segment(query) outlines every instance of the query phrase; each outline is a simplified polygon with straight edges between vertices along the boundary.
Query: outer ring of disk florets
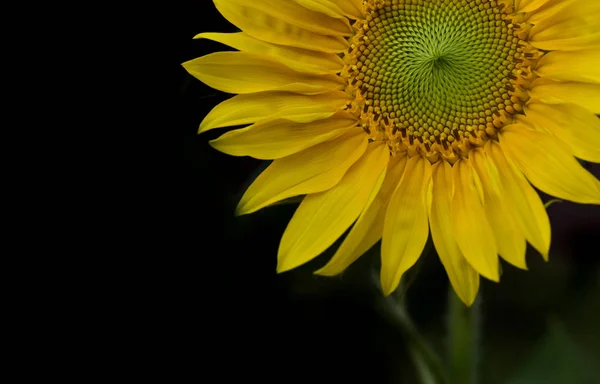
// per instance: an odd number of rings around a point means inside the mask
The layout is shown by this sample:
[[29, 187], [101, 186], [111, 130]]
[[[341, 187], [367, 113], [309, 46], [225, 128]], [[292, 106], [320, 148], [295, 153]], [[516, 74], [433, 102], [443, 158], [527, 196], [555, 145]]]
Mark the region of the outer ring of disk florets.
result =
[[[523, 13], [516, 13], [510, 0], [473, 0], [473, 4], [477, 6], [487, 3], [499, 14], [499, 22], [504, 23], [514, 38], [511, 42], [504, 43], [513, 45], [514, 51], [511, 62], [503, 72], [506, 77], [504, 88], [490, 90], [496, 97], [496, 104], [482, 115], [466, 120], [437, 122], [440, 126], [440, 134], [423, 137], [417, 134], [414, 126], [407, 120], [401, 121], [394, 112], [381, 111], [368, 96], [374, 89], [373, 85], [365, 82], [365, 75], [360, 69], [363, 64], [359, 59], [361, 53], [369, 43], [369, 29], [378, 19], [378, 13], [391, 6], [392, 0], [365, 0], [363, 3], [365, 18], [354, 22], [352, 26], [354, 33], [349, 39], [349, 48], [343, 55], [345, 65], [340, 74], [346, 81], [345, 91], [353, 97], [346, 109], [356, 117], [359, 125], [369, 136], [370, 141], [386, 141], [391, 154], [406, 153], [409, 157], [419, 154], [427, 157], [432, 163], [444, 159], [452, 163], [463, 157], [467, 157], [472, 149], [483, 146], [488, 140], [497, 139], [499, 130], [513, 122], [517, 114], [521, 114], [529, 98], [527, 91], [531, 83], [536, 77], [531, 69], [544, 54], [526, 42], [532, 26], [525, 22]], [[409, 4], [416, 0], [394, 0], [394, 4]]]

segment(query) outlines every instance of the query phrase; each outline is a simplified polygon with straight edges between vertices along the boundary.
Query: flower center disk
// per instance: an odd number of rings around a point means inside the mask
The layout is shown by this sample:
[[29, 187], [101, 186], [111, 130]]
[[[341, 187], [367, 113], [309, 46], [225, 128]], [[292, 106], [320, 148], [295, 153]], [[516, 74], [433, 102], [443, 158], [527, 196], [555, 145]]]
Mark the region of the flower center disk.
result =
[[497, 130], [510, 121], [512, 115], [521, 111], [527, 94], [519, 89], [528, 73], [525, 69], [526, 45], [521, 39], [520, 27], [505, 10], [504, 2], [493, 0], [376, 0], [367, 2], [370, 7], [365, 20], [355, 23], [356, 34], [345, 58], [347, 64], [342, 74], [348, 77], [348, 91], [356, 94], [354, 108], [359, 116], [361, 125], [373, 140], [386, 140], [392, 152], [405, 151], [424, 154], [432, 160], [443, 158], [453, 161], [496, 136]]

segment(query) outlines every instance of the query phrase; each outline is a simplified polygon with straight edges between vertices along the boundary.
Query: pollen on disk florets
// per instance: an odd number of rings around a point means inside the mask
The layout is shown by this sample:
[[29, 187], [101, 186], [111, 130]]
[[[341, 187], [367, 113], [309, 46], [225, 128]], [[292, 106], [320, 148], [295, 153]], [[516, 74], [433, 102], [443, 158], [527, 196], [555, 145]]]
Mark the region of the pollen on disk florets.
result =
[[420, 152], [434, 162], [441, 158], [453, 162], [497, 135], [498, 130], [512, 121], [514, 115], [521, 112], [528, 97], [526, 88], [533, 78], [531, 67], [543, 55], [526, 42], [530, 26], [522, 22], [522, 16], [514, 12], [510, 1], [502, 0], [364, 0], [366, 18], [355, 22], [353, 26], [355, 33], [350, 41], [350, 48], [344, 55], [345, 66], [341, 74], [347, 79], [346, 91], [355, 96], [348, 108], [359, 118], [359, 124], [370, 136], [371, 140], [386, 140], [392, 153], [407, 151], [410, 156]]

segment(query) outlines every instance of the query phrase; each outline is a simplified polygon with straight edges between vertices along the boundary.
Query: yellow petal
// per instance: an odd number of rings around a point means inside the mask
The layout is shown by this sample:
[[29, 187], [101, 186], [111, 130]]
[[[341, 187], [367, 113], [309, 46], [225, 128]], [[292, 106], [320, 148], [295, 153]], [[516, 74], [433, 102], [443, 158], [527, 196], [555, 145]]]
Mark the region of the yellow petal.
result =
[[464, 303], [469, 306], [473, 303], [477, 295], [479, 287], [479, 275], [466, 260], [462, 254], [454, 238], [450, 216], [450, 210], [453, 194], [452, 168], [446, 161], [440, 161], [433, 165], [432, 178], [432, 201], [429, 215], [432, 240], [454, 290]]
[[385, 217], [382, 243], [381, 248], [381, 283], [384, 294], [388, 295], [396, 289], [404, 272], [415, 264], [422, 252], [428, 237], [428, 212], [426, 196], [431, 176], [431, 166], [428, 160], [418, 155], [408, 159], [402, 179], [392, 196]]
[[250, 12], [259, 12], [264, 15], [268, 15], [304, 29], [321, 35], [340, 36], [346, 37], [351, 35], [351, 28], [347, 20], [331, 17], [322, 12], [317, 12], [306, 7], [298, 1], [289, 1], [257, 0], [250, 1], [246, 0], [227, 0], [228, 2], [235, 3], [244, 10], [253, 10]]
[[577, 51], [556, 51], [550, 52], [543, 56], [538, 63], [535, 69], [536, 74], [542, 77], [558, 81], [586, 82], [600, 84], [600, 49], [588, 49]]
[[464, 256], [475, 270], [485, 277], [493, 281], [499, 281], [499, 261], [497, 255], [497, 247], [492, 229], [486, 217], [479, 194], [475, 185], [477, 176], [468, 161], [462, 159], [453, 165], [454, 194], [451, 207], [451, 221], [455, 238], [458, 245]]
[[[597, 49], [600, 45], [600, 33], [589, 32], [589, 30], [581, 31], [579, 36], [568, 38], [558, 38], [541, 40], [541, 37], [529, 41], [533, 47], [543, 50], [561, 50], [568, 51], [584, 49]], [[553, 32], [560, 33], [560, 26], [556, 29], [552, 29]]]
[[527, 269], [525, 257], [526, 247], [525, 235], [518, 226], [514, 218], [505, 207], [506, 203], [502, 192], [499, 186], [500, 182], [497, 178], [496, 172], [490, 171], [490, 167], [494, 164], [488, 164], [489, 160], [482, 149], [478, 149], [470, 152], [470, 162], [477, 174], [482, 184], [484, 196], [484, 201], [483, 206], [486, 217], [492, 229], [499, 254], [507, 261], [511, 264], [522, 269]]
[[278, 255], [278, 272], [284, 272], [307, 262], [320, 254], [338, 239], [357, 218], [373, 193], [377, 193], [374, 189], [379, 188], [381, 176], [385, 171], [389, 158], [389, 151], [386, 145], [381, 142], [369, 145], [363, 157], [352, 166], [337, 185], [327, 191], [306, 196], [300, 205], [286, 228], [280, 243]]
[[581, 203], [600, 204], [600, 182], [590, 173], [583, 168], [571, 154], [553, 137], [547, 134], [531, 130], [522, 125], [515, 124], [506, 127], [500, 132], [501, 146], [506, 149], [506, 154], [520, 169], [531, 183], [539, 189], [553, 196], [563, 199]]
[[362, 156], [366, 149], [368, 138], [361, 129], [360, 132], [349, 132], [334, 140], [319, 144], [296, 154], [276, 160], [260, 174], [244, 194], [238, 206], [236, 213], [240, 215], [254, 212], [264, 207], [287, 198], [295, 196], [321, 192], [330, 189], [338, 183], [350, 167]]
[[595, 2], [575, 0], [544, 0], [545, 4], [530, 14], [527, 21], [535, 25], [538, 29], [542, 30], [551, 25], [570, 20], [579, 21], [598, 8]]
[[529, 94], [532, 98], [537, 99], [545, 103], [554, 104], [559, 104], [570, 103], [577, 104], [585, 108], [594, 113], [600, 113], [600, 84], [593, 84], [577, 82], [555, 82], [541, 78], [533, 81]]
[[282, 118], [296, 122], [306, 123], [329, 117], [344, 107], [349, 100], [349, 96], [346, 92], [333, 91], [312, 95], [303, 95], [286, 92], [266, 92], [235, 96], [217, 105], [204, 119], [200, 125], [199, 134], [215, 128], [248, 124], [261, 121]]
[[[348, 42], [341, 36], [350, 33], [342, 31], [346, 26], [343, 22], [325, 16], [317, 18], [316, 14], [290, 1], [280, 1], [274, 2], [237, 0], [213, 0], [220, 13], [230, 22], [252, 37], [271, 43], [309, 49], [322, 52], [333, 53], [338, 53], [348, 49]], [[303, 9], [302, 12], [289, 13], [290, 7]], [[314, 32], [318, 30], [323, 32]]]
[[359, 19], [365, 16], [362, 0], [327, 0], [332, 3], [333, 3], [339, 7], [343, 11], [345, 16], [354, 19]]
[[526, 238], [536, 250], [538, 250], [547, 261], [551, 235], [551, 230], [547, 212], [538, 194], [524, 178], [521, 173], [514, 168], [507, 160], [500, 145], [494, 141], [490, 141], [485, 148], [487, 154], [492, 162], [487, 163], [494, 174], [493, 178], [498, 180], [499, 187], [506, 201], [504, 206], [507, 211], [515, 220], [525, 235]]
[[367, 205], [346, 237], [330, 261], [322, 268], [314, 273], [327, 276], [332, 276], [340, 273], [378, 242], [382, 238], [385, 214], [391, 197], [398, 184], [401, 179], [407, 160], [406, 156], [395, 156], [389, 162], [383, 183], [377, 194], [371, 202]]
[[527, 117], [525, 121], [535, 127], [544, 129], [552, 134], [569, 146], [571, 153], [583, 160], [600, 163], [600, 119], [586, 109], [573, 104], [559, 104], [549, 105], [542, 103], [530, 102], [525, 108], [525, 113]]
[[197, 39], [203, 38], [219, 42], [241, 51], [271, 59], [281, 63], [294, 70], [305, 73], [309, 73], [318, 75], [327, 74], [335, 74], [341, 71], [344, 64], [342, 59], [338, 55], [312, 51], [307, 49], [297, 48], [272, 44], [254, 38], [243, 32], [237, 33], [202, 33], [193, 37]]
[[547, 50], [575, 50], [598, 47], [600, 43], [600, 34], [598, 28], [600, 21], [600, 3], [596, 1], [561, 1], [549, 2], [549, 6], [543, 8], [533, 14], [528, 21], [534, 24], [530, 32], [529, 42], [537, 48]]
[[344, 13], [335, 3], [329, 1], [317, 0], [292, 0], [296, 3], [306, 8], [315, 12], [319, 12], [324, 14], [332, 18], [345, 20]]
[[343, 87], [343, 81], [339, 77], [332, 75], [309, 75], [299, 73], [277, 62], [261, 58], [255, 55], [244, 52], [217, 52], [183, 63], [184, 68], [192, 75], [211, 87], [224, 92], [241, 94], [266, 91], [288, 91], [300, 93], [313, 94], [330, 90], [337, 90]]
[[356, 119], [349, 117], [344, 118], [345, 114], [340, 113], [329, 118], [308, 123], [297, 123], [283, 119], [279, 119], [255, 124], [245, 128], [231, 131], [224, 134], [217, 139], [210, 142], [211, 146], [220, 151], [235, 156], [249, 156], [260, 159], [276, 159], [294, 154], [312, 146], [340, 136], [344, 133], [356, 127]]
[[536, 10], [549, 1], [550, 0], [517, 0], [518, 4], [519, 5], [515, 8], [519, 12], [531, 12]]

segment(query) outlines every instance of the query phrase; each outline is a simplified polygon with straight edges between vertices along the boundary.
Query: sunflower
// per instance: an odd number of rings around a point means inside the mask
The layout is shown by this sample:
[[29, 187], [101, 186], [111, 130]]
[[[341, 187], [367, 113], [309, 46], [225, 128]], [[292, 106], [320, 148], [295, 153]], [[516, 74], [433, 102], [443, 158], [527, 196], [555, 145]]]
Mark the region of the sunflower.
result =
[[283, 234], [278, 251], [278, 272], [288, 271], [318, 256], [347, 231], [345, 238], [330, 261], [315, 273], [328, 276], [338, 274], [381, 240], [381, 286], [386, 295], [395, 290], [403, 274], [417, 261], [430, 235], [456, 294], [469, 306], [476, 299], [480, 276], [499, 282], [499, 257], [519, 268], [526, 269], [525, 254], [527, 241], [547, 260], [551, 237], [550, 220], [535, 188], [558, 198], [585, 204], [600, 204], [600, 182], [577, 161], [600, 162], [600, 77], [600, 1], [589, 0], [213, 0], [220, 13], [243, 32], [235, 33], [202, 33], [196, 36], [225, 44], [237, 50], [209, 54], [183, 64], [187, 71], [207, 85], [235, 96], [214, 107], [200, 124], [200, 133], [220, 127], [245, 126], [225, 133], [210, 144], [226, 154], [274, 160], [244, 193], [236, 213], [248, 214], [293, 196], [305, 196]]

